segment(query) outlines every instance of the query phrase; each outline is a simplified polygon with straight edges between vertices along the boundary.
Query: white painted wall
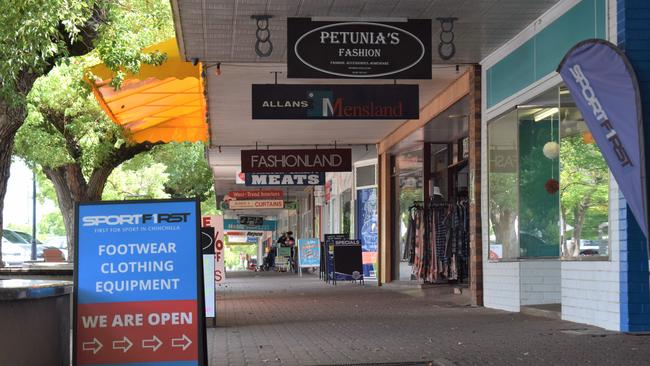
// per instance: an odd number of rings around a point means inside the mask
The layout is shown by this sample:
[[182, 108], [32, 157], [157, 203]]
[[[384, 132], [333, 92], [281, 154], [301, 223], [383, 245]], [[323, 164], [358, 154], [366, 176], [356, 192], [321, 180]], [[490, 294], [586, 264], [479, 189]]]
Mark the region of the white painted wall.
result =
[[519, 312], [521, 303], [520, 296], [520, 262], [488, 262], [487, 259], [484, 263], [484, 272], [483, 276], [484, 280], [484, 306], [490, 308], [498, 309], [515, 312]]
[[557, 260], [526, 260], [520, 262], [520, 293], [521, 305], [556, 304], [561, 303], [561, 261]]
[[562, 319], [582, 323], [598, 326], [610, 330], [620, 330], [620, 259], [622, 247], [626, 247], [626, 216], [625, 201], [614, 179], [610, 176], [610, 207], [609, 211], [610, 219], [610, 256], [608, 261], [566, 261], [562, 263]]

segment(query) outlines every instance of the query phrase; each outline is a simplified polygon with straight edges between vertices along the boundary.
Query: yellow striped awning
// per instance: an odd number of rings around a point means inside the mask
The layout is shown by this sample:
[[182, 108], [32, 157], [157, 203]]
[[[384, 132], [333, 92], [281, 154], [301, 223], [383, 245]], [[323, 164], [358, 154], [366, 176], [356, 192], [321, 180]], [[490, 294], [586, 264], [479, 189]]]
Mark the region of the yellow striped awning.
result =
[[181, 59], [175, 38], [145, 48], [144, 52], [164, 52], [167, 56], [166, 62], [159, 66], [143, 65], [138, 75], [128, 75], [118, 91], [109, 85], [114, 73], [103, 64], [96, 65], [90, 69], [95, 78], [91, 83], [94, 94], [102, 108], [115, 123], [127, 129], [131, 140], [135, 142], [195, 142], [199, 141], [208, 142], [208, 133], [201, 64], [194, 65]]

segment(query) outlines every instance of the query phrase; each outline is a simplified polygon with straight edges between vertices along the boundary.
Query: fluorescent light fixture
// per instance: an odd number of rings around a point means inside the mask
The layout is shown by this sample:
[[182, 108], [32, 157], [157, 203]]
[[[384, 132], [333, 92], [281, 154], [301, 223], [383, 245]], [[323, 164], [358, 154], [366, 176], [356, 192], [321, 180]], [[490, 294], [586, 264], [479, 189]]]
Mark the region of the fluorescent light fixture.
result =
[[557, 113], [559, 113], [559, 108], [555, 107], [551, 108], [549, 108], [542, 111], [534, 115], [534, 122], [538, 122], [547, 118]]

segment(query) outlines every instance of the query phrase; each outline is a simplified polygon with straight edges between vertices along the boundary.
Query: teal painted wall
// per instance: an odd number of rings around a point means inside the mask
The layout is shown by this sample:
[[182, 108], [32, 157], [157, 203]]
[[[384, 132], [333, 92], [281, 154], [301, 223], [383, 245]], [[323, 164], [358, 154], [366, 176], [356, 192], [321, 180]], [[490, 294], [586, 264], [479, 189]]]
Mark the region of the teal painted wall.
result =
[[606, 13], [606, 0], [583, 0], [576, 5], [521, 46], [486, 71], [487, 108], [490, 108], [554, 71], [568, 50], [579, 41], [592, 38], [598, 38], [605, 39], [607, 22]]

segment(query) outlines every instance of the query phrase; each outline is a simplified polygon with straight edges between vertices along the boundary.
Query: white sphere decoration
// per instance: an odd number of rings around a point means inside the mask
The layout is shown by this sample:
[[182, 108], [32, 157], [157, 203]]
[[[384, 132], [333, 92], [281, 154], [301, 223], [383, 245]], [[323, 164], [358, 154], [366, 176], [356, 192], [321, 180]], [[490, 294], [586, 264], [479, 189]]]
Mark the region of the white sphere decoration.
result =
[[549, 159], [554, 159], [558, 157], [560, 153], [560, 146], [557, 142], [551, 141], [545, 144], [543, 148], [543, 155]]

